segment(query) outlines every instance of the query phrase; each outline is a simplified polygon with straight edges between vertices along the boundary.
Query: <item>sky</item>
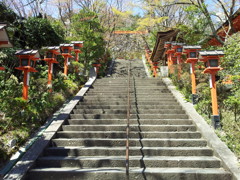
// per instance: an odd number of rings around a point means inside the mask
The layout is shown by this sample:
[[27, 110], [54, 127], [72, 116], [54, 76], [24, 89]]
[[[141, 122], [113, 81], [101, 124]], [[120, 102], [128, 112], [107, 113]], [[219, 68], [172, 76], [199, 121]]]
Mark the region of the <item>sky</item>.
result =
[[[138, 15], [143, 16], [144, 12], [141, 8], [141, 0], [125, 0], [126, 6], [128, 9], [132, 11], [134, 15], [140, 14]], [[56, 6], [54, 6], [54, 2], [56, 2], [56, 0], [45, 0], [45, 4], [42, 5], [42, 8], [45, 9], [48, 7], [47, 15], [51, 15], [56, 18], [58, 17], [58, 11]], [[219, 10], [222, 8], [217, 8], [216, 5], [216, 0], [205, 0], [206, 4], [207, 2], [208, 8], [209, 10], [221, 16], [222, 14], [223, 13]], [[18, 2], [19, 1], [24, 3], [22, 4], [27, 4], [27, 0], [11, 0], [12, 1]], [[237, 4], [239, 8], [240, 1], [237, 1]], [[230, 0], [228, 0], [221, 0], [226, 2]], [[10, 0], [6, 0], [4, 1], [9, 2]], [[28, 10], [30, 10], [30, 8], [25, 8]], [[49, 5], [47, 6], [46, 6], [46, 2]], [[165, 0], [161, 0], [163, 1]]]

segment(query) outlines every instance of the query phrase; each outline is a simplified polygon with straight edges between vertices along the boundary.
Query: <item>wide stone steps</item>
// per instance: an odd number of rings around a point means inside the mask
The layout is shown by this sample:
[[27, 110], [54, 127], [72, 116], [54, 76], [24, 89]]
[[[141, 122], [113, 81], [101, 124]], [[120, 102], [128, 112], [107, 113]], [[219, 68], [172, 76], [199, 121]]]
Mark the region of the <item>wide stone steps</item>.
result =
[[[94, 139], [101, 138], [108, 138], [112, 139], [117, 138], [115, 139], [124, 138], [125, 140], [126, 136], [126, 131], [80, 131], [60, 131], [58, 132], [57, 133], [56, 138], [96, 138]], [[169, 132], [149, 131], [143, 131], [139, 132], [135, 131], [131, 131], [129, 135], [131, 139], [132, 138], [140, 138], [138, 139], [147, 138], [160, 138], [158, 139], [165, 138], [163, 139], [169, 138], [173, 138], [178, 139], [176, 138], [185, 139], [194, 139], [201, 138], [201, 134], [200, 133], [196, 131], [182, 132], [175, 131]]]
[[[188, 119], [188, 115], [184, 114], [141, 114], [135, 115], [137, 114], [131, 114], [130, 118], [133, 119]], [[126, 119], [126, 115], [120, 114], [71, 114], [70, 117], [72, 119]]]
[[[139, 126], [138, 124], [133, 124], [130, 126], [130, 130], [133, 131], [140, 131], [138, 130], [145, 131], [162, 131], [160, 132], [167, 131], [196, 131], [196, 129], [195, 125], [143, 125]], [[63, 125], [62, 128], [63, 131], [95, 131], [93, 130], [102, 131], [115, 131], [120, 130], [118, 131], [123, 131], [126, 129], [126, 125], [119, 125], [121, 124], [111, 125], [106, 124], [98, 125], [92, 125], [86, 124], [88, 125]]]
[[[126, 67], [121, 65], [126, 61], [121, 61], [119, 69], [115, 70], [115, 78], [107, 78], [97, 79], [85, 96], [78, 104], [64, 123], [46, 148], [36, 162], [34, 168], [29, 171], [27, 179], [39, 180], [47, 179], [70, 180], [74, 179], [89, 180], [198, 180], [231, 180], [231, 174], [222, 168], [220, 159], [214, 156], [214, 153], [195, 125], [173, 96], [160, 78], [151, 79], [130, 77], [130, 99], [131, 107], [130, 114], [129, 153], [129, 177], [126, 176], [126, 142], [127, 112], [127, 88], [128, 84], [127, 80]], [[135, 77], [138, 73], [138, 69], [142, 69], [142, 64], [131, 68]], [[138, 63], [137, 60], [132, 63]]]
[[[191, 120], [177, 119], [166, 119], [168, 120], [160, 119], [143, 119], [140, 121], [136, 119], [130, 119], [130, 126], [143, 125], [151, 125], [155, 124], [160, 125], [192, 125], [192, 121]], [[65, 124], [66, 125], [97, 125], [104, 124], [109, 125], [114, 124], [125, 125], [126, 127], [126, 119], [118, 119], [114, 120], [108, 119], [72, 119], [68, 119]]]
[[[170, 109], [174, 109], [174, 111], [178, 109], [178, 110], [182, 110], [182, 108], [181, 106], [176, 104], [166, 105], [147, 105], [145, 104], [139, 105], [138, 104], [136, 108], [136, 105], [134, 104], [130, 106], [133, 108], [131, 109], [135, 109], [137, 108], [138, 110], [141, 109], [147, 110], [156, 109], [162, 109], [160, 110], [165, 109], [165, 110]], [[126, 104], [124, 105], [100, 105], [102, 104], [97, 105], [93, 105], [89, 104], [91, 105], [84, 104], [86, 105], [80, 104], [82, 105], [78, 105], [77, 104], [76, 109], [104, 109], [102, 110], [109, 109], [121, 109], [119, 110], [127, 109], [127, 105]]]
[[[85, 108], [87, 109], [74, 109], [73, 112], [75, 114], [122, 114], [126, 115], [127, 114], [127, 110], [121, 109], [113, 109], [115, 110], [109, 109], [89, 109]], [[172, 110], [166, 109], [137, 109], [129, 111], [131, 112], [129, 113], [133, 114], [171, 114], [173, 113]], [[177, 109], [173, 112], [176, 114], [184, 114], [185, 112], [186, 111], [179, 109]]]
[[[217, 168], [181, 168], [130, 168], [130, 172], [129, 179], [134, 180], [184, 180], [216, 180], [214, 179], [221, 180], [227, 180], [231, 179], [231, 175], [223, 169]], [[118, 167], [119, 168], [108, 167], [110, 168], [89, 168], [85, 169], [77, 168], [39, 168], [33, 169], [30, 173], [30, 178], [35, 180], [50, 179], [56, 179], [61, 180], [72, 179], [77, 180], [75, 179], [88, 180], [112, 180], [127, 179], [126, 174], [126, 169]]]
[[[130, 156], [143, 156], [141, 155], [148, 156], [211, 156], [214, 154], [213, 153], [212, 149], [205, 147], [144, 147], [142, 148], [138, 147], [130, 147], [130, 151], [129, 152]], [[81, 156], [95, 156], [96, 154], [100, 156], [124, 156], [126, 153], [126, 148], [124, 147], [84, 147], [86, 146], [80, 147], [68, 147], [64, 146], [66, 147], [50, 147], [45, 150], [44, 153], [45, 156], [65, 156], [65, 157], [69, 156], [73, 157], [76, 156], [76, 157]]]
[[[79, 101], [79, 105], [94, 105], [92, 106], [99, 105], [127, 105], [127, 102], [121, 101], [98, 101], [94, 102], [90, 100], [91, 101], [85, 102], [86, 101], [80, 102]], [[178, 105], [178, 101], [177, 103], [174, 99], [173, 101], [144, 101], [132, 102], [129, 104], [133, 105], [137, 104], [138, 105]]]
[[[129, 144], [131, 146], [146, 147], [144, 146], [151, 147], [204, 147], [208, 144], [207, 143], [204, 139], [193, 139], [169, 138], [161, 138], [163, 139], [155, 138], [146, 138], [139, 140], [139, 138], [131, 138]], [[126, 139], [120, 138], [116, 138], [112, 139], [108, 138], [105, 139], [101, 138], [73, 138], [69, 139], [65, 138], [58, 138], [52, 140], [52, 145], [55, 146], [84, 146], [88, 147], [101, 146], [115, 147], [116, 146], [126, 146]]]
[[[208, 168], [220, 168], [220, 160], [214, 157], [208, 156], [148, 156], [130, 156], [131, 161], [130, 162], [130, 167], [175, 167]], [[40, 167], [79, 167], [83, 168], [114, 167], [126, 167], [126, 156], [94, 156], [74, 157], [68, 156], [70, 157], [52, 156], [46, 156], [44, 157], [40, 157], [37, 161], [37, 166]]]

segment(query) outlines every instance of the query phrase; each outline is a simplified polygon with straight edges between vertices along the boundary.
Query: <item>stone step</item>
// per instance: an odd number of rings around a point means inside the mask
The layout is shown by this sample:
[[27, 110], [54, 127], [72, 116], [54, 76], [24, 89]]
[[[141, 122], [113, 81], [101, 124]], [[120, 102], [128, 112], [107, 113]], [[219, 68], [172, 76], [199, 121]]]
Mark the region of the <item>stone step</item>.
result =
[[31, 170], [29, 174], [29, 179], [40, 180], [56, 179], [61, 180], [77, 179], [86, 180], [119, 180], [121, 179], [140, 180], [184, 180], [231, 180], [231, 174], [223, 169], [217, 168], [208, 168], [210, 169], [204, 168], [130, 168], [130, 173], [128, 179], [126, 176], [126, 168], [117, 168], [109, 167], [107, 168], [91, 168], [87, 169], [77, 168], [36, 168]]
[[[104, 109], [102, 110], [109, 109], [127, 109], [127, 105], [78, 105], [77, 104], [76, 109]], [[171, 109], [175, 111], [176, 110], [182, 110], [182, 107], [179, 105], [147, 105], [141, 104], [143, 105], [137, 105], [137, 109], [139, 110], [144, 109], [144, 110], [159, 109], [167, 109], [165, 110]], [[132, 108], [136, 108], [136, 106], [135, 105], [131, 105]]]
[[[138, 140], [140, 139], [139, 138], [133, 139], [135, 138], [131, 138], [129, 142], [129, 146], [148, 147], [206, 147], [207, 143], [205, 140], [201, 139], [172, 139], [174, 138], [166, 139], [157, 139], [159, 138], [153, 139], [154, 138]], [[67, 146], [84, 146], [88, 147], [103, 146], [113, 147], [118, 146], [126, 146], [126, 139], [109, 139], [79, 138], [75, 138], [69, 139], [59, 138], [57, 139], [53, 139], [51, 143], [52, 143], [52, 146], [62, 146], [60, 147]]]
[[[79, 108], [81, 109], [75, 109], [73, 110], [73, 114], [127, 114], [127, 110], [126, 108], [122, 110], [103, 109], [83, 109]], [[137, 109], [137, 110], [132, 107], [130, 113], [133, 114], [172, 114], [173, 112], [172, 110], [167, 109], [161, 110], [163, 109]], [[174, 114], [184, 114], [185, 111], [183, 110], [177, 110], [177, 109], [174, 111]]]
[[[101, 94], [103, 95], [96, 94], [92, 94], [84, 96], [85, 99], [89, 99], [102, 98], [128, 98], [128, 96], [126, 93], [121, 95], [120, 94], [116, 95], [118, 94], [114, 95], [110, 94]], [[152, 98], [161, 98], [159, 99], [163, 98], [168, 99], [175, 98], [170, 94], [163, 94], [165, 95], [158, 94], [152, 95], [148, 94], [142, 95], [135, 95], [134, 94], [130, 95], [130, 98], [133, 99], [138, 98], [136, 99]]]
[[[94, 97], [98, 96], [102, 97], [106, 96], [107, 97], [124, 97], [128, 96], [128, 95], [127, 91], [123, 92], [96, 92], [88, 91], [84, 97]], [[148, 91], [144, 92], [130, 92], [130, 97], [173, 97], [171, 93], [168, 92], [164, 93], [158, 93], [160, 92], [152, 93], [148, 93]]]
[[[70, 119], [126, 119], [127, 117], [127, 115], [125, 114], [70, 114]], [[188, 116], [189, 115], [183, 114], [138, 114], [140, 115], [131, 114], [130, 117], [132, 119], [189, 119]]]
[[[130, 147], [129, 154], [131, 156], [138, 156], [142, 155], [147, 156], [211, 156], [214, 154], [213, 153], [212, 149], [205, 147], [174, 147], [165, 147], [167, 148], [161, 147]], [[124, 147], [49, 147], [44, 151], [44, 155], [47, 156], [70, 156], [74, 157], [75, 156], [97, 156], [95, 155], [102, 156], [124, 156], [126, 153], [126, 148]]]
[[[132, 106], [133, 105], [137, 104], [138, 106], [141, 105], [160, 105], [158, 106], [163, 105], [180, 105], [174, 100], [172, 101], [136, 101], [138, 102], [131, 101]], [[120, 106], [125, 105], [128, 103], [125, 101], [120, 101], [116, 102], [112, 101], [103, 101], [99, 102], [93, 101], [87, 102], [85, 101], [81, 102], [81, 101], [77, 104], [82, 105], [122, 105]]]
[[[138, 104], [142, 104], [146, 102], [146, 103], [153, 104], [155, 103], [160, 104], [164, 104], [169, 103], [167, 104], [173, 103], [171, 104], [176, 103], [178, 102], [174, 99], [168, 99], [170, 100], [164, 99], [159, 100], [157, 99], [151, 99], [153, 100], [149, 99], [139, 100], [135, 101], [134, 99], [130, 99], [130, 103], [133, 104], [137, 103]], [[111, 103], [120, 103], [124, 104], [125, 103], [126, 105], [127, 101], [126, 99], [112, 99], [108, 98], [110, 99], [95, 99], [97, 100], [93, 99], [84, 99], [81, 101], [79, 102], [88, 103], [102, 103], [104, 104], [109, 103], [113, 104]]]
[[[191, 125], [192, 123], [192, 121], [191, 120], [177, 119], [170, 119], [166, 120], [162, 119], [161, 120], [157, 119], [146, 119], [144, 120], [130, 119], [130, 126], [135, 125], [173, 125]], [[65, 125], [78, 125], [92, 125], [109, 124], [107, 125], [113, 124], [126, 125], [126, 123], [127, 123], [125, 119], [117, 119], [113, 120], [109, 119], [72, 119], [68, 119], [65, 123]]]
[[[165, 87], [166, 89], [166, 85], [165, 84], [161, 84], [157, 85], [152, 83], [146, 84], [147, 83], [140, 84], [142, 83], [135, 83], [131, 82], [130, 85], [130, 87], [135, 89], [142, 88], [152, 88]], [[91, 89], [92, 88], [116, 88], [118, 87], [123, 88], [127, 88], [128, 86], [128, 84], [127, 83], [123, 84], [109, 84], [105, 83], [107, 84], [96, 84], [92, 85]]]
[[[125, 130], [123, 131], [77, 131], [58, 131], [56, 135], [56, 138], [96, 138], [115, 138], [117, 139], [122, 138], [126, 138], [126, 132]], [[181, 139], [197, 139], [201, 138], [201, 134], [200, 133], [195, 131], [183, 132], [177, 132], [179, 131], [173, 132], [168, 132], [150, 131], [152, 132], [146, 131], [138, 132], [130, 131], [129, 137], [132, 138], [137, 138], [141, 139], [146, 138], [155, 138], [164, 139], [168, 138]]]
[[[220, 160], [214, 157], [204, 156], [148, 156], [130, 156], [131, 161], [129, 161], [129, 167], [154, 167], [156, 168], [161, 167], [176, 167], [207, 168], [220, 168]], [[126, 156], [95, 156], [73, 157], [51, 156], [46, 156], [44, 157], [39, 157], [36, 163], [37, 167], [78, 167], [85, 168], [114, 167], [126, 167]]]
[[[163, 132], [176, 131], [196, 131], [196, 129], [195, 125], [144, 125], [138, 126], [138, 124], [131, 124], [130, 129], [130, 131], [140, 131], [138, 130], [145, 131], [159, 131]], [[119, 125], [121, 124], [111, 125], [106, 124], [98, 125], [91, 125], [87, 124], [89, 125], [63, 125], [62, 127], [63, 131], [122, 131], [126, 130], [126, 125]]]
[[[93, 97], [87, 96], [89, 97], [84, 97], [83, 101], [89, 102], [87, 101], [97, 101], [95, 102], [100, 101], [122, 101], [127, 102], [128, 98], [129, 97], [107, 97], [109, 96], [102, 97], [104, 96], [100, 97]], [[133, 96], [134, 97], [130, 97], [130, 101], [138, 102], [139, 101], [154, 101], [152, 102], [157, 101], [175, 101], [177, 100], [173, 97], [137, 97], [137, 98]]]
[[[123, 91], [128, 89], [128, 86], [93, 86], [89, 89], [90, 91], [97, 90], [107, 90], [107, 91], [111, 90], [115, 91], [116, 90]], [[167, 87], [165, 86], [137, 86], [139, 87], [130, 86], [130, 90], [132, 91], [136, 91], [137, 93], [137, 91], [150, 90], [154, 91], [157, 90], [167, 89]]]
[[[115, 88], [117, 89], [111, 89], [105, 88], [107, 89], [98, 88], [100, 89], [91, 89], [90, 92], [101, 93], [113, 93], [115, 92], [126, 93], [128, 92], [127, 88], [121, 89]], [[169, 91], [169, 90], [165, 88], [159, 89], [152, 89], [148, 88], [150, 89], [139, 89], [135, 91], [136, 90], [130, 90], [131, 93], [145, 93], [149, 92], [160, 93], [168, 93]]]

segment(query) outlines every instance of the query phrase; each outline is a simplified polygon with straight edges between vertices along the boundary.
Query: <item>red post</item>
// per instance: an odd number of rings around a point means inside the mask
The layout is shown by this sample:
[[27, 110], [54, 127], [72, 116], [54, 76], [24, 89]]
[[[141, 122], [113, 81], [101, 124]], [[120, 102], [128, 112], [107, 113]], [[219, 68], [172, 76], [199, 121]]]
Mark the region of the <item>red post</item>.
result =
[[196, 94], [196, 82], [195, 67], [195, 62], [192, 62], [191, 65], [190, 69], [191, 67], [191, 73], [192, 87], [192, 94]]
[[76, 61], [78, 62], [79, 61], [79, 57], [78, 54], [80, 53], [76, 52], [74, 53], [76, 53], [75, 60]]
[[64, 73], [67, 77], [68, 69], [68, 56], [65, 56], [64, 59]]
[[157, 77], [158, 76], [157, 72], [158, 66], [158, 62], [153, 62], [153, 71], [154, 77]]
[[50, 86], [49, 91], [50, 92], [52, 92], [52, 77], [53, 67], [53, 63], [49, 62], [48, 63], [48, 85]]
[[22, 72], [24, 73], [23, 86], [23, 99], [28, 100], [28, 93], [29, 79], [29, 75], [30, 75], [27, 69], [26, 69]]
[[38, 71], [34, 68], [35, 66], [36, 61], [38, 60], [40, 56], [38, 52], [38, 50], [19, 50], [14, 54], [19, 58], [20, 62], [20, 67], [18, 67], [14, 68], [23, 71], [24, 75], [23, 84], [23, 96], [22, 94], [23, 99], [28, 100], [28, 89], [30, 77], [30, 72], [36, 72]]
[[212, 107], [212, 123], [215, 129], [219, 128], [221, 127], [220, 122], [220, 118], [218, 110], [217, 93], [216, 85], [216, 81], [215, 77], [218, 71], [223, 69], [220, 66], [220, 57], [223, 57], [224, 55], [223, 51], [215, 50], [217, 51], [200, 51], [199, 54], [200, 60], [204, 62], [206, 67], [203, 73], [207, 73], [210, 74], [210, 79], [209, 77], [211, 91]]
[[211, 78], [210, 76], [211, 80], [210, 82], [211, 84], [210, 86], [211, 90], [212, 106], [212, 111], [213, 115], [219, 115], [218, 110], [217, 94], [216, 84], [216, 80], [215, 78], [216, 72], [212, 72], [214, 73], [210, 74]]

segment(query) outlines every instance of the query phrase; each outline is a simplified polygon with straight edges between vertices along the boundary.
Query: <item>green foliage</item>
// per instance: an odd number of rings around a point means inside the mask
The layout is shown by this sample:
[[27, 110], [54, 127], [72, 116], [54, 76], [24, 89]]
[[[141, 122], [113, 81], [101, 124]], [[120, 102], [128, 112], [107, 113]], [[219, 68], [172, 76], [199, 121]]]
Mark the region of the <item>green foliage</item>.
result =
[[225, 55], [221, 62], [221, 66], [224, 68], [220, 73], [220, 74], [223, 78], [221, 79], [225, 79], [227, 78], [231, 79], [233, 83], [231, 89], [228, 93], [228, 95], [224, 100], [225, 109], [226, 108], [233, 111], [235, 121], [236, 121], [240, 118], [236, 116], [240, 113], [240, 70], [240, 57], [239, 53], [240, 49], [240, 33], [237, 33], [228, 38], [224, 46], [224, 51]]
[[8, 8], [8, 7], [4, 2], [0, 2], [0, 16], [1, 22], [7, 22], [12, 23], [16, 20], [17, 16], [16, 14], [12, 9]]
[[103, 28], [100, 23], [96, 13], [86, 9], [82, 9], [78, 14], [73, 15], [72, 22], [72, 29], [73, 37], [71, 37], [71, 40], [80, 40], [84, 41], [84, 46], [82, 49], [83, 53], [80, 54], [80, 60], [84, 65], [84, 69], [89, 69], [90, 65], [104, 55], [105, 51], [105, 43], [103, 37]]
[[16, 49], [14, 48], [2, 48], [4, 49], [0, 49], [0, 65], [5, 67], [5, 70], [6, 68], [8, 72], [13, 72], [13, 69], [19, 65], [19, 61], [17, 57], [15, 56], [14, 55], [15, 51], [16, 53]]
[[225, 55], [223, 60], [221, 61], [221, 65], [224, 69], [222, 72], [223, 75], [231, 75], [233, 80], [237, 80], [235, 82], [239, 87], [240, 82], [238, 81], [240, 78], [240, 70], [239, 72], [240, 66], [240, 52], [239, 54], [240, 48], [240, 32], [237, 33], [228, 38], [224, 46], [224, 51]]
[[[59, 26], [55, 26], [55, 29], [51, 26], [50, 22], [46, 19], [38, 18], [30, 18], [26, 20], [24, 24], [25, 28], [26, 42], [28, 47], [36, 49], [46, 46], [57, 45], [63, 42], [63, 38], [61, 35], [60, 31], [61, 31]], [[54, 30], [58, 28], [58, 32], [57, 32]]]
[[201, 42], [202, 44], [202, 40], [205, 39], [207, 33], [206, 31], [208, 26], [208, 22], [207, 19], [203, 15], [201, 9], [193, 5], [191, 6], [189, 6], [184, 9], [187, 14], [187, 16], [189, 23], [187, 24], [181, 24], [177, 25], [177, 27], [180, 31], [180, 32], [179, 36], [183, 37], [184, 41], [188, 44], [191, 45], [195, 45], [200, 43]]

